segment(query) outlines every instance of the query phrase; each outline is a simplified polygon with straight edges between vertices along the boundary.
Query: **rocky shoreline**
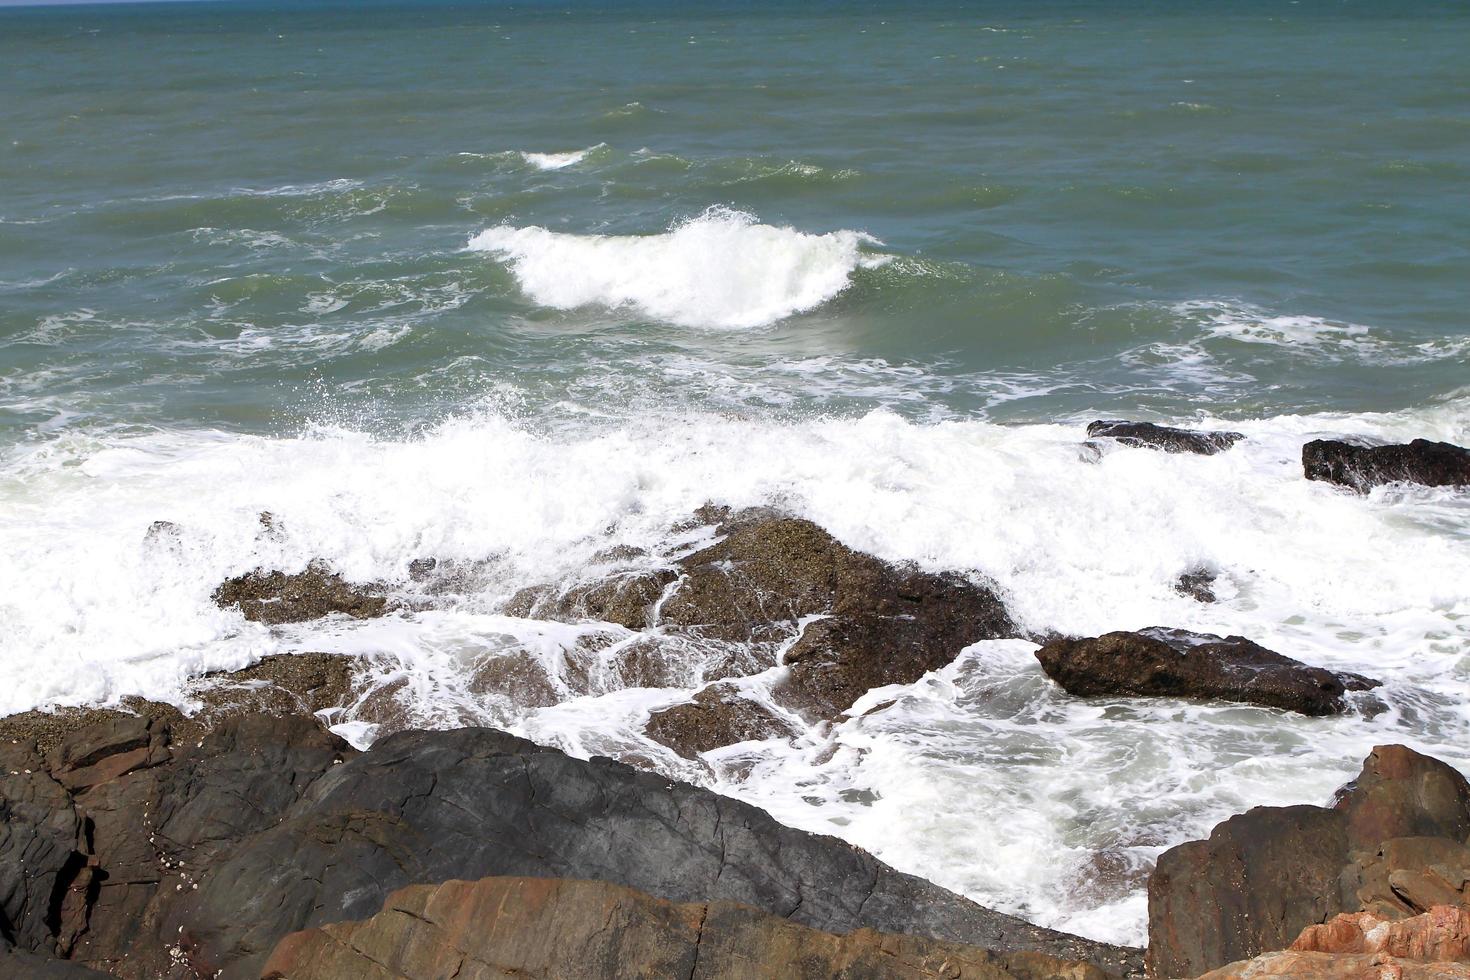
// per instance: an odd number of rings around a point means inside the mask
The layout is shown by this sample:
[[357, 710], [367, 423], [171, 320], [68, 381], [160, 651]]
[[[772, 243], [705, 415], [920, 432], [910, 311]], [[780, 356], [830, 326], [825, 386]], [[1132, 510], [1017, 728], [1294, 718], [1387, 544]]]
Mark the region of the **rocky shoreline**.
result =
[[[1376, 748], [1359, 777], [1327, 807], [1258, 808], [1219, 825], [1209, 838], [1165, 851], [1149, 881], [1150, 944], [1146, 953], [1043, 929], [898, 871], [840, 840], [784, 827], [761, 810], [661, 774], [649, 760], [579, 759], [487, 727], [424, 730], [398, 692], [354, 657], [326, 652], [271, 656], [241, 671], [202, 677], [190, 688], [188, 709], [132, 698], [113, 708], [38, 710], [0, 719], [0, 974], [22, 976], [210, 977], [769, 976], [1071, 978], [1293, 975], [1470, 977], [1470, 785], [1451, 767], [1399, 745]], [[1072, 696], [1199, 698], [1316, 716], [1381, 710], [1371, 678], [1313, 667], [1238, 636], [1222, 637], [1160, 627], [1091, 638], [1028, 635], [1011, 617], [1002, 594], [979, 573], [936, 573], [889, 563], [846, 546], [817, 524], [774, 510], [703, 507], [672, 533], [666, 552], [609, 551], [585, 581], [525, 588], [506, 603], [508, 614], [592, 626], [559, 661], [501, 652], [476, 663], [475, 688], [529, 704], [627, 688], [697, 688], [687, 701], [648, 712], [646, 735], [685, 761], [742, 742], [784, 738], [840, 718], [872, 688], [915, 682], [982, 639], [1031, 639], [1044, 671]], [[399, 602], [383, 584], [349, 582], [323, 562], [296, 572], [261, 568], [219, 584], [214, 601], [266, 625], [390, 615]], [[1470, 485], [1470, 450], [1423, 441], [1375, 450], [1311, 443], [1303, 451], [1304, 475], [1362, 492], [1389, 481]], [[1245, 437], [1119, 421], [1089, 425], [1090, 443], [1215, 456]], [[424, 557], [409, 571], [427, 589], [450, 586], [475, 570]], [[1178, 589], [1202, 602], [1213, 601], [1213, 572], [1184, 568]], [[362, 752], [328, 729], [345, 721], [368, 727], [371, 747]], [[151, 542], [175, 541], [184, 529], [162, 520], [146, 531]], [[262, 534], [282, 533], [275, 519], [262, 514]]]

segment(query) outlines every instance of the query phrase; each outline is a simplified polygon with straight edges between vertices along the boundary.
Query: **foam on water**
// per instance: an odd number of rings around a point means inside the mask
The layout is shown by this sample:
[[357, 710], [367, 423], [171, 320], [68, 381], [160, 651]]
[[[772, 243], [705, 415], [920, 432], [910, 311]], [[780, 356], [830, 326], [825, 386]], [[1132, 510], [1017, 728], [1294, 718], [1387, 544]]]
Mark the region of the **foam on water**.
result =
[[[748, 799], [795, 826], [841, 835], [893, 863], [1011, 912], [1106, 939], [1142, 940], [1142, 872], [1161, 848], [1203, 833], [1225, 815], [1259, 803], [1322, 801], [1375, 742], [1403, 741], [1470, 766], [1470, 713], [1462, 697], [1470, 666], [1470, 496], [1457, 492], [1387, 488], [1362, 497], [1300, 478], [1299, 445], [1318, 434], [1467, 441], [1470, 399], [1410, 412], [1379, 416], [1293, 416], [1232, 424], [1249, 438], [1218, 457], [1175, 456], [1117, 446], [1096, 457], [1081, 450], [1081, 424], [1004, 426], [973, 420], [920, 425], [889, 413], [788, 423], [713, 415], [649, 415], [614, 426], [534, 431], [490, 409], [441, 424], [418, 439], [392, 440], [334, 428], [276, 440], [197, 430], [122, 436], [71, 429], [8, 451], [0, 463], [0, 659], [9, 667], [0, 712], [138, 694], [187, 703], [189, 678], [282, 651], [331, 650], [362, 655], [382, 681], [404, 681], [400, 696], [422, 724], [494, 723], [578, 754], [641, 755], [666, 772]], [[708, 499], [737, 506], [774, 503], [816, 520], [849, 544], [884, 557], [989, 577], [1025, 626], [1083, 633], [1161, 625], [1246, 635], [1296, 658], [1382, 677], [1390, 710], [1374, 718], [1306, 719], [1248, 707], [1066, 697], [1042, 676], [1024, 640], [980, 644], [920, 683], [872, 692], [837, 726], [714, 752], [707, 770], [642, 737], [647, 713], [688, 697], [702, 675], [693, 649], [684, 689], [625, 689], [611, 671], [575, 688], [562, 684], [553, 707], [534, 707], [469, 683], [485, 655], [529, 656], [555, 677], [584, 638], [607, 659], [630, 636], [609, 624], [564, 625], [506, 616], [505, 599], [528, 584], [585, 580], [596, 554], [616, 544], [658, 549], [671, 541], [671, 527]], [[334, 620], [270, 629], [213, 606], [209, 593], [221, 579], [259, 566], [295, 570], [324, 557], [352, 580], [385, 582], [405, 600], [403, 611], [374, 621]], [[408, 577], [408, 562], [426, 555], [471, 570], [455, 587], [427, 592]], [[1203, 606], [1172, 591], [1176, 576], [1200, 565], [1218, 572], [1221, 603]], [[777, 667], [740, 683], [759, 698], [781, 677]], [[178, 536], [145, 534], [156, 519], [177, 523]], [[280, 533], [263, 533], [257, 515], [267, 509]], [[364, 742], [372, 731], [350, 723], [342, 732]]]
[[889, 257], [865, 251], [864, 246], [882, 244], [867, 234], [847, 230], [818, 234], [761, 224], [752, 214], [713, 206], [694, 219], [678, 223], [662, 234], [646, 236], [579, 235], [552, 231], [539, 226], [490, 228], [471, 238], [468, 248], [489, 253], [507, 262], [526, 295], [539, 304], [566, 310], [591, 305], [632, 308], [647, 316], [681, 326], [734, 329], [758, 327], [822, 305], [848, 287], [855, 270], [881, 266]]

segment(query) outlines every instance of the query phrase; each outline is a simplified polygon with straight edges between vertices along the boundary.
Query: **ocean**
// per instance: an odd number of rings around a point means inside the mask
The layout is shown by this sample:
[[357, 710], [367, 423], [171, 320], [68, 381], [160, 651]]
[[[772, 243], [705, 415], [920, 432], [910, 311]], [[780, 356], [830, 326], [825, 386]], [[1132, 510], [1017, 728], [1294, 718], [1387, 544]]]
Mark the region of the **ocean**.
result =
[[[577, 754], [641, 758], [1013, 914], [1103, 940], [1144, 941], [1144, 874], [1157, 853], [1252, 805], [1324, 801], [1376, 743], [1403, 742], [1470, 770], [1470, 494], [1389, 486], [1362, 497], [1301, 478], [1300, 445], [1316, 437], [1470, 439], [1470, 7], [1434, 2], [954, 2], [225, 3], [0, 9], [0, 713], [142, 695], [184, 703], [191, 678], [291, 650], [359, 653], [400, 681], [421, 724], [491, 723]], [[535, 707], [467, 684], [467, 664], [486, 649], [526, 649], [553, 663], [587, 627], [506, 616], [506, 599], [528, 584], [575, 582], [609, 546], [651, 547], [703, 503], [779, 506], [884, 559], [985, 576], [1028, 630], [1086, 634], [1159, 625], [1246, 636], [1297, 659], [1383, 678], [1384, 713], [1313, 719], [1239, 705], [1068, 697], [1043, 676], [1027, 640], [981, 642], [920, 683], [869, 693], [895, 707], [804, 734], [683, 760], [641, 734], [649, 710], [686, 700], [694, 689], [606, 689]], [[315, 557], [405, 600], [393, 616], [268, 628], [210, 601], [218, 582], [259, 566], [297, 571]], [[1247, 440], [1215, 457], [1082, 448], [1086, 422], [1114, 416], [1240, 431]], [[427, 556], [482, 568], [470, 589], [424, 594], [408, 565]], [[1173, 591], [1181, 571], [1212, 569], [1221, 601], [1204, 605]], [[144, 533], [160, 519], [182, 528], [177, 548], [151, 547]]]

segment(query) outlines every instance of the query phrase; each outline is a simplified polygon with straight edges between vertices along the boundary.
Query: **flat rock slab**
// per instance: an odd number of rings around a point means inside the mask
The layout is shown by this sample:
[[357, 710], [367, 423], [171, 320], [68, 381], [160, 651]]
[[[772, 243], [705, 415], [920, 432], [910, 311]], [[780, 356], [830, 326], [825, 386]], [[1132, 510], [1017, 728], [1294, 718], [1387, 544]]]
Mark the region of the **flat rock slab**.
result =
[[1045, 672], [1069, 693], [1080, 696], [1145, 696], [1211, 699], [1260, 705], [1317, 716], [1337, 714], [1347, 710], [1346, 692], [1369, 690], [1380, 682], [1359, 675], [1311, 667], [1238, 636], [1221, 637], [1182, 630], [1156, 627], [1139, 631], [1120, 631], [1093, 638], [1062, 638], [1049, 641], [1035, 653]]
[[1159, 425], [1154, 423], [1117, 420], [1098, 420], [1089, 424], [1086, 431], [1089, 438], [1109, 438], [1127, 446], [1152, 449], [1173, 453], [1190, 453], [1202, 455], [1213, 455], [1229, 449], [1245, 437], [1241, 433], [1226, 431], [1200, 431]]
[[857, 980], [996, 980], [1057, 978], [1104, 980], [1107, 975], [1093, 964], [1060, 960], [1037, 953], [999, 954], [959, 944], [861, 929], [841, 936], [813, 929], [747, 906], [729, 902], [671, 903], [628, 888], [601, 882], [511, 877], [408, 886], [389, 895], [381, 911], [365, 920], [332, 924], [286, 936], [275, 949], [262, 972], [263, 980], [419, 980], [430, 977], [482, 980], [506, 977], [679, 977], [694, 980], [745, 980], [756, 977], [840, 977]]
[[1436, 487], [1470, 486], [1470, 449], [1448, 443], [1417, 439], [1407, 444], [1367, 446], [1336, 440], [1314, 440], [1304, 445], [1302, 452], [1303, 471], [1307, 479], [1332, 483], [1361, 492], [1389, 483], [1408, 483]]

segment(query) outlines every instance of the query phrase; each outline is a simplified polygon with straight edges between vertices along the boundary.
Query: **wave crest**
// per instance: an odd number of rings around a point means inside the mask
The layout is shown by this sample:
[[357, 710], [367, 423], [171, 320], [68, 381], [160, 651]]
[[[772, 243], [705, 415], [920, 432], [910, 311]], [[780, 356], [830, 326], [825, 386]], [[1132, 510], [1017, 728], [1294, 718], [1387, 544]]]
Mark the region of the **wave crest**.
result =
[[554, 232], [538, 226], [489, 228], [471, 238], [469, 249], [489, 252], [506, 261], [524, 293], [539, 304], [564, 310], [593, 305], [631, 308], [653, 318], [688, 327], [739, 329], [763, 326], [824, 304], [848, 287], [855, 270], [883, 265], [891, 257], [864, 252], [864, 246], [882, 244], [867, 234], [846, 229], [819, 235], [760, 223], [748, 213], [717, 206], [661, 234], [647, 236], [582, 235]]

